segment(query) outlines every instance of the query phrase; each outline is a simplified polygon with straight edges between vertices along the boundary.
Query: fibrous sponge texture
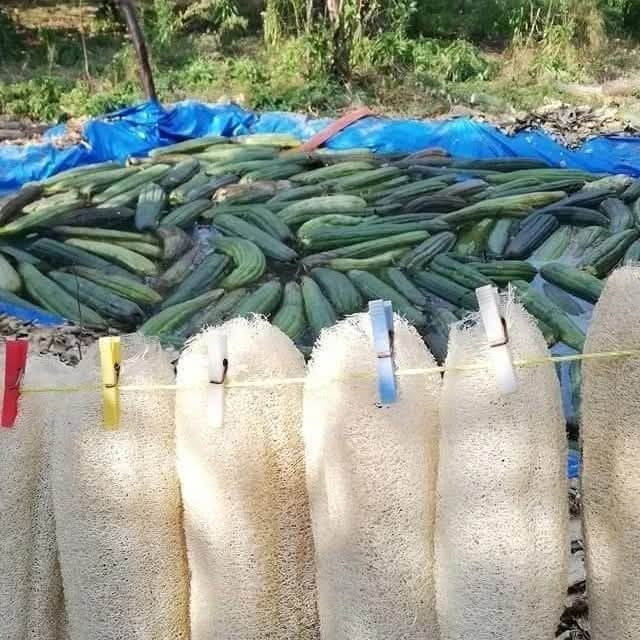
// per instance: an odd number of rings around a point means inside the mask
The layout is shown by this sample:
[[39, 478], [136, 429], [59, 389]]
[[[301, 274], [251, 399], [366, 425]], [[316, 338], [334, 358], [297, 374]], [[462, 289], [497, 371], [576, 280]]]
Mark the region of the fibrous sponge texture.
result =
[[[428, 640], [437, 638], [433, 568], [433, 540], [440, 384], [440, 375], [397, 376], [398, 398], [395, 404], [379, 407], [376, 379], [376, 354], [373, 350], [369, 315], [357, 314], [322, 332], [313, 354], [305, 387], [304, 412], [305, 455], [316, 555], [321, 635], [324, 640]], [[436, 364], [417, 333], [400, 318], [396, 316], [394, 361], [397, 369], [431, 368]]]
[[[593, 640], [636, 640], [640, 635], [640, 608], [637, 601], [640, 588], [640, 561], [637, 556], [640, 537], [640, 397], [638, 383], [640, 360], [637, 356], [629, 358], [594, 358], [583, 361], [582, 414], [582, 437], [584, 464], [582, 480], [587, 578], [592, 636]], [[640, 267], [624, 267], [612, 273], [596, 306], [585, 346], [585, 353], [612, 352], [637, 349], [640, 344], [640, 325], [637, 318], [640, 305]]]
[[[464, 323], [451, 328], [442, 399], [436, 537], [436, 574], [438, 617], [442, 640], [553, 640], [565, 599], [567, 586], [568, 530], [566, 464], [567, 448], [558, 379], [552, 363], [516, 368], [518, 390], [508, 395], [500, 394], [490, 363], [487, 338], [481, 324]], [[519, 306], [508, 301], [506, 311], [510, 350], [514, 361], [548, 356], [545, 341], [529, 315]], [[460, 370], [455, 367], [487, 363], [487, 370]]]
[[[62, 596], [62, 583], [58, 561], [52, 498], [49, 456], [45, 434], [55, 412], [53, 393], [22, 394], [17, 418], [13, 428], [0, 428], [0, 640], [63, 640], [65, 623]], [[30, 354], [22, 383], [23, 388], [52, 387], [63, 375], [66, 368], [54, 359]], [[3, 344], [0, 350], [0, 371], [4, 372], [5, 349]]]
[[170, 360], [158, 344], [137, 334], [122, 337], [122, 359], [119, 382], [120, 386], [141, 385], [137, 390], [120, 390], [120, 425], [115, 431], [103, 429], [103, 408], [100, 365], [97, 345], [92, 345], [66, 384], [86, 389], [68, 395], [64, 407], [58, 414], [51, 440], [54, 507], [71, 640], [179, 640], [188, 638], [188, 579], [181, 516], [180, 492], [175, 462], [174, 391], [147, 387], [174, 384], [174, 376]]
[[[178, 364], [177, 448], [184, 507], [184, 519], [191, 578], [191, 640], [314, 640], [318, 635], [313, 545], [305, 480], [302, 434], [302, 384], [273, 384], [278, 380], [304, 377], [304, 360], [289, 338], [262, 318], [236, 319], [202, 332], [185, 349]], [[211, 426], [208, 420], [209, 380], [207, 361], [208, 342], [220, 333], [226, 336], [228, 347], [228, 373], [224, 396], [224, 418], [222, 426]], [[258, 383], [258, 386], [237, 387], [232, 385]]]

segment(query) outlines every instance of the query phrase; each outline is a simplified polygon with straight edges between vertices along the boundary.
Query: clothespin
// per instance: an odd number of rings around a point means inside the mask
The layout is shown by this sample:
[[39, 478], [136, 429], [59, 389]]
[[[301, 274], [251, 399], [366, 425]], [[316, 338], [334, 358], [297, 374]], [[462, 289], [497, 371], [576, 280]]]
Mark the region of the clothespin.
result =
[[512, 356], [509, 346], [509, 339], [505, 321], [500, 312], [500, 301], [497, 289], [491, 285], [486, 285], [475, 290], [481, 317], [489, 345], [489, 355], [496, 373], [498, 385], [501, 392], [505, 394], [512, 393], [518, 388]]
[[5, 428], [13, 428], [18, 414], [18, 403], [20, 395], [22, 381], [26, 368], [26, 364], [28, 349], [28, 341], [24, 340], [8, 340], [5, 344], [5, 371], [3, 401], [1, 421], [1, 426]]
[[103, 425], [106, 430], [115, 430], [119, 427], [120, 419], [120, 396], [118, 387], [121, 368], [121, 342], [119, 336], [99, 338], [99, 347], [103, 388], [102, 392], [103, 398]]
[[217, 333], [209, 337], [208, 345], [208, 369], [210, 385], [208, 404], [208, 425], [213, 428], [222, 428], [224, 417], [224, 384], [228, 368], [227, 347], [227, 336], [222, 334]]
[[396, 381], [394, 373], [393, 353], [394, 324], [392, 303], [388, 301], [377, 300], [369, 302], [369, 313], [372, 329], [373, 347], [377, 357], [377, 369], [378, 391], [381, 404], [388, 405], [397, 401], [397, 392]]

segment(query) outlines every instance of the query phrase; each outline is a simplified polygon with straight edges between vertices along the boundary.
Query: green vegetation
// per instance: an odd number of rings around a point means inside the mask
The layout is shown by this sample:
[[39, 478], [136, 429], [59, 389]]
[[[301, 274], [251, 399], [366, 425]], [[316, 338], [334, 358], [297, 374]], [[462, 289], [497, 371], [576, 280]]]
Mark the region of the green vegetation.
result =
[[[640, 0], [311, 0], [145, 0], [137, 2], [151, 54], [159, 96], [167, 102], [188, 97], [212, 101], [225, 97], [258, 109], [281, 109], [325, 114], [361, 102], [390, 112], [426, 116], [448, 110], [452, 104], [478, 104], [487, 111], [534, 107], [549, 96], [563, 97], [570, 82], [598, 83], [626, 75], [639, 61], [635, 38], [640, 36]], [[110, 0], [62, 3], [51, 0], [8, 0], [0, 9], [0, 114], [49, 121], [102, 113], [141, 99], [136, 61], [125, 30]]]

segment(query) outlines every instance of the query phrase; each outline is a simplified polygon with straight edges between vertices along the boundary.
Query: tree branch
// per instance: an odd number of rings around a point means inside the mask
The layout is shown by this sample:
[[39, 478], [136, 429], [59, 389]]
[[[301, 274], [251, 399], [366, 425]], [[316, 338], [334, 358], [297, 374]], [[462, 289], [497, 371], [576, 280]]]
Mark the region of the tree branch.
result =
[[148, 100], [153, 101], [157, 101], [157, 96], [151, 68], [145, 39], [140, 26], [133, 0], [116, 0], [116, 1], [125, 20], [135, 49], [139, 64], [139, 69], [144, 92]]
[[86, 42], [85, 28], [84, 17], [84, 7], [83, 0], [79, 0], [80, 18], [80, 31], [81, 43], [83, 52], [84, 66], [85, 76], [88, 83], [92, 81], [89, 64], [88, 53]]

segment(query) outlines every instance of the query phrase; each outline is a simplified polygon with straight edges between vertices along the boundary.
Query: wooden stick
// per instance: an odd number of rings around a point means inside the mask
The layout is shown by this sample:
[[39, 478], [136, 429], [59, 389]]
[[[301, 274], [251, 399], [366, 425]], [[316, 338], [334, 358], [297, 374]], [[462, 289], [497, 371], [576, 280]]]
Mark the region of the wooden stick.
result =
[[137, 17], [135, 6], [133, 0], [116, 0], [116, 1], [125, 20], [138, 58], [141, 80], [146, 98], [151, 101], [157, 101], [157, 95], [150, 64], [148, 52], [145, 39]]

